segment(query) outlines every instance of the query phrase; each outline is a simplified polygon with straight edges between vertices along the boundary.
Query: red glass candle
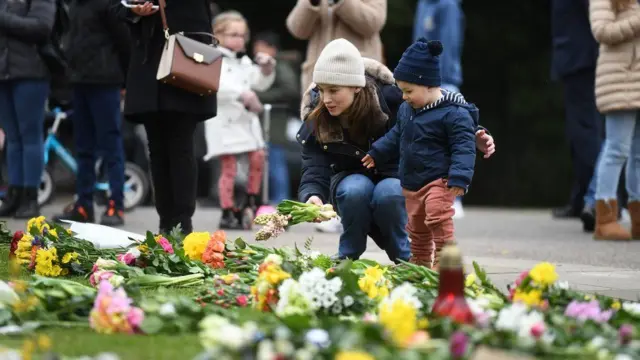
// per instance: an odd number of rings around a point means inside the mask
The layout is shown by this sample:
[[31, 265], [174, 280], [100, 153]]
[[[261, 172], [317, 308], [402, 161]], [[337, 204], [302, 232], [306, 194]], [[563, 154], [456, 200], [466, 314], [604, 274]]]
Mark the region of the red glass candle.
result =
[[465, 279], [463, 269], [461, 252], [455, 244], [444, 246], [440, 256], [439, 273], [439, 292], [432, 309], [433, 314], [443, 317], [447, 317], [460, 324], [473, 324], [475, 320], [464, 296], [464, 287]]

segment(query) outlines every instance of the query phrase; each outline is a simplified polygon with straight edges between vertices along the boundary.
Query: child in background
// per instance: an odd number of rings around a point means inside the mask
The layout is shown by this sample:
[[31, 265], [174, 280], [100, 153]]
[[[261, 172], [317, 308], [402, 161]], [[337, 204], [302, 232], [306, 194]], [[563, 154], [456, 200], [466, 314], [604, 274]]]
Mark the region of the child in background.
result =
[[443, 48], [439, 41], [427, 41], [422, 37], [406, 50], [394, 72], [394, 77], [403, 94], [404, 102], [399, 109], [396, 125], [383, 137], [374, 143], [362, 162], [368, 168], [384, 163], [395, 154], [400, 153], [399, 175], [403, 189], [408, 216], [407, 231], [411, 240], [411, 257], [410, 262], [438, 270], [439, 253], [446, 243], [454, 240], [453, 207], [454, 198], [465, 194], [471, 182], [474, 171], [476, 150], [475, 130], [478, 124], [478, 110], [474, 105], [466, 103], [459, 93], [450, 92], [441, 88], [439, 56]]
[[[221, 161], [221, 173], [218, 184], [220, 204], [223, 212], [219, 227], [223, 229], [238, 229], [244, 224], [251, 224], [258, 200], [264, 166], [264, 150], [265, 144], [258, 116], [262, 110], [262, 106], [254, 90], [261, 91], [267, 90], [273, 83], [275, 78], [275, 59], [263, 53], [256, 54], [255, 64], [245, 53], [245, 47], [249, 37], [248, 25], [245, 19], [239, 12], [227, 11], [216, 16], [213, 21], [214, 36], [219, 40], [223, 57], [219, 90], [217, 94], [217, 116], [205, 122], [205, 135], [207, 146], [207, 153], [204, 157], [205, 161], [219, 156]], [[247, 188], [248, 200], [242, 208], [236, 208], [234, 198], [234, 188], [237, 169], [236, 154], [249, 153], [249, 175]]]

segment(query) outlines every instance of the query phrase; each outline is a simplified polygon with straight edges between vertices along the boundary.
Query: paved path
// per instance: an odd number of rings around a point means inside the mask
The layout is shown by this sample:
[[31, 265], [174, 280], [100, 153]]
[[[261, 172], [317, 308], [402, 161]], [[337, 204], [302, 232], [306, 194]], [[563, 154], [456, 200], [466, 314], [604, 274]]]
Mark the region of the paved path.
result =
[[[640, 241], [619, 243], [594, 241], [589, 234], [582, 233], [580, 222], [568, 220], [552, 220], [549, 211], [511, 209], [467, 208], [465, 218], [456, 221], [457, 237], [467, 262], [476, 261], [487, 270], [494, 282], [502, 289], [515, 279], [519, 273], [541, 261], [549, 261], [556, 264], [561, 280], [569, 281], [571, 286], [581, 290], [634, 300], [640, 299]], [[295, 227], [278, 238], [264, 244], [271, 246], [292, 246], [295, 242], [301, 246], [308, 237], [313, 237], [313, 249], [332, 255], [337, 249], [338, 235], [315, 232], [312, 225], [303, 224]], [[127, 215], [125, 230], [140, 233], [157, 228], [157, 216], [153, 208], [139, 208]], [[200, 207], [193, 218], [196, 230], [215, 231], [220, 215], [220, 210]], [[384, 262], [389, 262], [385, 254], [371, 240], [364, 257]], [[49, 216], [62, 209], [64, 203], [59, 201], [43, 209], [44, 215]], [[229, 232], [231, 239], [241, 235], [245, 240], [252, 240], [252, 232]], [[9, 219], [8, 224], [11, 229], [23, 228], [23, 223]]]

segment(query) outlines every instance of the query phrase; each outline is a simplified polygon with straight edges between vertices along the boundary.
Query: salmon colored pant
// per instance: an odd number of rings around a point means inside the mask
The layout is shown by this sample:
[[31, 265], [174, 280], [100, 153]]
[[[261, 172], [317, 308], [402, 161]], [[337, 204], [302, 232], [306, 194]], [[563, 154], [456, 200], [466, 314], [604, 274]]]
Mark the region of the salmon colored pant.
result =
[[[235, 179], [237, 172], [237, 160], [235, 155], [223, 155], [221, 158], [221, 172], [218, 183], [220, 204], [222, 209], [230, 209], [234, 207], [234, 193]], [[247, 188], [248, 195], [256, 195], [259, 193], [264, 169], [264, 161], [265, 155], [263, 150], [259, 150], [248, 153], [249, 163], [249, 172]]]
[[453, 205], [455, 197], [448, 189], [446, 179], [439, 179], [431, 182], [416, 192], [403, 189], [403, 194], [405, 198], [405, 204], [408, 216], [408, 221], [406, 229], [411, 240], [411, 258], [410, 262], [431, 268], [438, 265], [440, 252], [446, 243], [454, 240], [454, 229], [453, 218], [454, 212]]

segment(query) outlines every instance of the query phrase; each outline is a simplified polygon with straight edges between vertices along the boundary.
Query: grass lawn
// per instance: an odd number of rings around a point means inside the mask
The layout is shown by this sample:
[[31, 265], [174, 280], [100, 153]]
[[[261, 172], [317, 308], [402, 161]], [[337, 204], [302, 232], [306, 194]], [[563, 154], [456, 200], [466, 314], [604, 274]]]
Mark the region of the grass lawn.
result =
[[[39, 330], [38, 334], [47, 334], [51, 339], [54, 352], [67, 356], [95, 355], [101, 352], [110, 352], [118, 354], [122, 360], [162, 359], [172, 360], [177, 359], [191, 359], [203, 350], [195, 333], [188, 335], [156, 335], [152, 336], [138, 335], [102, 335], [94, 333], [87, 325], [65, 329], [47, 328]], [[0, 249], [0, 279], [7, 281], [9, 276], [8, 265], [8, 246], [1, 244]], [[17, 349], [21, 348], [24, 341], [23, 337], [15, 337], [1, 336], [0, 341], [0, 346], [5, 346]], [[171, 289], [175, 292], [190, 295], [197, 289]], [[79, 277], [69, 278], [88, 285], [87, 279]], [[25, 271], [19, 277], [28, 278], [29, 274]]]

